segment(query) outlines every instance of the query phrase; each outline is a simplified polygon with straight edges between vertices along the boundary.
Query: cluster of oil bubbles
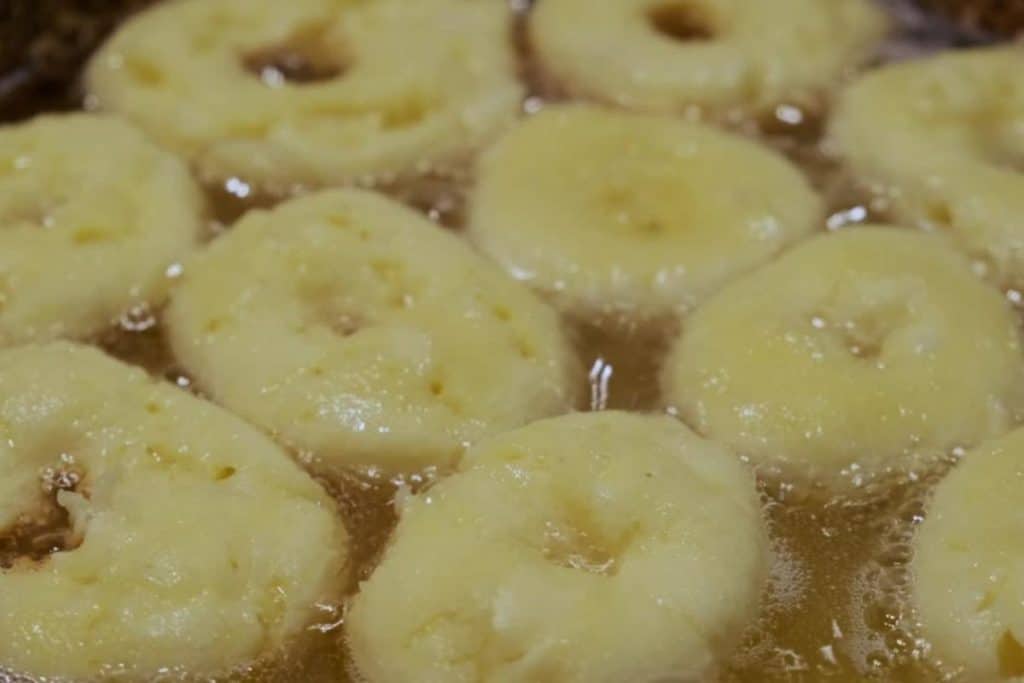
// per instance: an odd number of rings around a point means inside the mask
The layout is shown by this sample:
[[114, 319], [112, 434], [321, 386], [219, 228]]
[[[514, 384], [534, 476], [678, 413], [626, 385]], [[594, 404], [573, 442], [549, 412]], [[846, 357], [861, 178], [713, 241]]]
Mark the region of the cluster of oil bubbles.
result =
[[851, 493], [835, 494], [805, 486], [762, 482], [762, 492], [774, 543], [775, 563], [758, 622], [749, 630], [746, 640], [722, 676], [722, 681], [735, 682], [774, 680], [854, 680], [877, 679], [913, 683], [942, 680], [948, 676], [929, 659], [929, 646], [920, 638], [909, 601], [911, 545], [914, 529], [923, 519], [928, 493], [951, 466], [952, 460], [942, 460], [920, 471], [892, 472]]

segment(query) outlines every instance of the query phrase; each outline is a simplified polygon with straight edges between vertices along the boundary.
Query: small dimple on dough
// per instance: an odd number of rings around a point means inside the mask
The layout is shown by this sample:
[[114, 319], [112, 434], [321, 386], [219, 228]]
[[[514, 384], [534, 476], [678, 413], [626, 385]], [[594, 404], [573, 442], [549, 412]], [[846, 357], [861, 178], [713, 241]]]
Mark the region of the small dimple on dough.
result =
[[674, 114], [697, 109], [717, 117], [740, 112], [748, 116], [762, 114], [779, 104], [816, 105], [847, 72], [866, 61], [887, 32], [885, 13], [866, 0], [773, 0], [769, 2], [736, 0], [540, 0], [530, 16], [530, 44], [547, 74], [567, 93], [640, 111]]
[[730, 451], [700, 439], [674, 419], [609, 411], [550, 418], [481, 442], [467, 453], [457, 473], [405, 502], [397, 529], [383, 558], [352, 603], [346, 625], [354, 659], [362, 674], [376, 683], [419, 681], [470, 683], [548, 681], [590, 683], [655, 680], [701, 680], [730, 653], [757, 608], [770, 557], [753, 478]]
[[1019, 539], [1024, 538], [1024, 521], [1019, 512], [1024, 495], [1024, 430], [1020, 429], [968, 452], [954, 470], [937, 486], [914, 540], [914, 552], [911, 565], [912, 595], [923, 636], [930, 642], [934, 658], [961, 670], [966, 680], [992, 681], [1024, 676], [1024, 551]]
[[184, 163], [147, 141], [135, 128], [114, 118], [80, 113], [42, 117], [0, 129], [0, 346], [62, 338], [82, 339], [100, 333], [133, 306], [162, 304], [170, 284], [165, 270], [193, 250], [202, 228], [203, 197]]
[[342, 467], [371, 465], [399, 471], [450, 465], [466, 443], [537, 418], [564, 412], [574, 406], [578, 368], [556, 313], [450, 234], [399, 204], [365, 191], [337, 190], [287, 202], [271, 212], [253, 212], [188, 265], [165, 316], [175, 356], [213, 398], [297, 448], [315, 456], [314, 466], [330, 472]]
[[687, 311], [732, 278], [772, 258], [787, 245], [813, 232], [822, 220], [823, 204], [798, 169], [779, 155], [746, 140], [708, 127], [663, 117], [612, 112], [585, 104], [548, 107], [506, 134], [482, 159], [470, 204], [468, 236], [516, 277], [547, 294], [562, 308], [590, 315], [629, 312], [645, 318]]
[[967, 261], [940, 237], [892, 227], [869, 226], [817, 237], [721, 291], [693, 315], [670, 353], [661, 377], [665, 400], [701, 433], [723, 441], [762, 464], [781, 467], [786, 475], [852, 485], [889, 468], [906, 466], [1005, 433], [1024, 407], [1024, 360], [1017, 323], [1004, 297], [976, 278]]
[[458, 0], [288, 0], [184, 0], [159, 4], [127, 21], [92, 59], [86, 73], [86, 85], [96, 106], [131, 118], [167, 146], [190, 157], [206, 178], [223, 181], [237, 176], [270, 192], [285, 192], [295, 185], [320, 186], [412, 174], [461, 160], [516, 117], [522, 93], [510, 40], [512, 15], [505, 3]]
[[[276, 445], [236, 417], [170, 385], [152, 381], [142, 370], [125, 366], [88, 347], [56, 342], [0, 351], [0, 534], [43, 505], [56, 503], [67, 511], [75, 542], [35, 562], [20, 562], [0, 570], [0, 657], [6, 670], [35, 677], [95, 680], [116, 672], [137, 681], [168, 673], [204, 679], [279, 656], [284, 648], [301, 644], [302, 633], [316, 617], [316, 604], [337, 600], [345, 579], [348, 539], [329, 496]], [[48, 468], [73, 468], [75, 490], [61, 489], [49, 504], [38, 474]]]
[[1024, 87], [1020, 74], [1024, 66], [1024, 51], [1018, 45], [960, 50], [883, 67], [854, 82], [842, 96], [830, 129], [831, 143], [856, 175], [884, 198], [890, 214], [902, 222], [949, 233], [956, 245], [987, 268], [989, 276], [1001, 286], [1024, 289], [1024, 229], [1019, 218], [1024, 212]]

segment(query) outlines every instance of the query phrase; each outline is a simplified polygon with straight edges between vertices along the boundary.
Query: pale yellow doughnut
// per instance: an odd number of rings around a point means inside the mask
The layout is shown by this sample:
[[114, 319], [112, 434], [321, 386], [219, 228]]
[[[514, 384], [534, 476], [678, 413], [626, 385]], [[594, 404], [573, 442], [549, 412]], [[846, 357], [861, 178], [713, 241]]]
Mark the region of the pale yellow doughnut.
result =
[[[180, 0], [162, 3], [127, 22], [94, 58], [85, 77], [93, 104], [136, 120], [160, 141], [194, 159], [205, 177], [220, 180], [237, 176], [276, 192], [298, 184], [315, 186], [361, 180], [386, 180], [397, 174], [415, 173], [461, 159], [517, 115], [521, 95], [511, 43], [511, 14], [503, 2], [460, 0]], [[265, 65], [258, 75], [250, 72], [274, 53], [309, 63], [326, 77], [309, 82], [284, 79], [282, 68]]]
[[[214, 406], [83, 346], [54, 341], [0, 352], [0, 533], [47, 505], [61, 505], [70, 516], [72, 546], [37, 561], [24, 558], [0, 572], [0, 667], [29, 676], [105, 680], [114, 675], [132, 680], [149, 680], [160, 674], [204, 678], [279, 655], [317, 618], [317, 602], [337, 599], [345, 577], [348, 540], [330, 499], [280, 448], [239, 419]], [[46, 493], [46, 471], [64, 471], [64, 481], [78, 481], [72, 489]]]
[[886, 470], [913, 466], [918, 461], [1004, 433], [1024, 407], [1024, 370], [1019, 323], [1005, 299], [973, 274], [967, 261], [939, 236], [890, 227], [861, 227], [817, 237], [721, 291], [693, 314], [666, 361], [663, 378], [664, 397], [699, 433], [723, 441], [761, 464], [780, 466], [787, 476], [850, 484]]
[[693, 108], [717, 116], [734, 113], [759, 114], [779, 104], [815, 105], [847, 72], [867, 59], [886, 32], [884, 13], [867, 0], [600, 0], [538, 0], [530, 19], [531, 44], [545, 70], [564, 91], [636, 110], [676, 113]]
[[455, 237], [399, 203], [362, 190], [335, 190], [288, 202], [269, 212], [252, 212], [189, 265], [167, 311], [170, 339], [177, 357], [211, 396], [294, 447], [320, 459], [314, 465], [329, 470], [354, 464], [405, 470], [454, 463], [465, 445], [486, 435], [567, 410], [574, 405], [576, 364], [554, 312]]
[[925, 639], [932, 645], [931, 656], [962, 672], [962, 680], [983, 682], [1023, 678], [1024, 674], [1024, 548], [1024, 523], [1020, 511], [1024, 496], [1024, 430], [1019, 430], [968, 453], [963, 461], [938, 485], [914, 541], [914, 553], [911, 565], [914, 602]]
[[808, 235], [823, 221], [823, 204], [798, 169], [779, 155], [745, 139], [705, 126], [662, 117], [615, 112], [585, 105], [549, 107], [512, 130], [486, 153], [479, 165], [477, 184], [471, 196], [468, 234], [473, 241], [515, 276], [545, 293], [564, 309], [591, 314], [626, 312], [648, 317], [685, 312], [737, 275], [771, 259], [788, 244]]
[[346, 625], [355, 662], [367, 679], [376, 683], [532, 683], [538, 681], [573, 683], [704, 680], [728, 655], [754, 615], [770, 561], [753, 478], [730, 452], [700, 438], [670, 418], [603, 411], [544, 420], [480, 443], [467, 454], [458, 473], [405, 502], [396, 532], [381, 562], [352, 603]]
[[1024, 48], [1016, 46], [956, 51], [884, 67], [855, 82], [843, 96], [830, 134], [836, 147], [856, 174], [889, 201], [892, 215], [905, 222], [949, 232], [958, 246], [989, 268], [992, 278], [1005, 286], [1024, 287], [1024, 183], [1020, 162], [1024, 155]]
[[129, 309], [139, 304], [161, 305], [169, 285], [168, 268], [186, 256], [196, 244], [202, 225], [203, 199], [184, 164], [146, 140], [136, 129], [117, 119], [84, 114], [44, 116], [25, 123], [0, 127], [0, 346], [65, 337], [85, 338], [103, 331]]

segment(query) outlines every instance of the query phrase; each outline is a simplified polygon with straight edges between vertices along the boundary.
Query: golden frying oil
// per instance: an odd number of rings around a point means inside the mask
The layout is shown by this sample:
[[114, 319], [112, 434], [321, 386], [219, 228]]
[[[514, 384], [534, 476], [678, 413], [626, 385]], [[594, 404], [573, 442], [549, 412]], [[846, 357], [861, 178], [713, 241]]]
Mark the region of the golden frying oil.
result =
[[[939, 680], [942, 674], [927, 662], [927, 645], [918, 639], [907, 603], [909, 544], [915, 526], [922, 518], [927, 493], [947, 468], [939, 465], [932, 473], [875, 482], [852, 494], [833, 497], [823, 490], [790, 486], [765, 479], [759, 482], [775, 555], [771, 579], [763, 594], [760, 617], [748, 630], [736, 655], [726, 664], [718, 680], [727, 683], [814, 680], [858, 681], [866, 678], [913, 683]], [[675, 331], [673, 325], [631, 325], [606, 322], [572, 324], [579, 354], [590, 370], [587, 380], [588, 409], [656, 410], [660, 403], [657, 380], [660, 361]], [[371, 572], [397, 520], [393, 501], [400, 487], [418, 488], [424, 481], [396, 481], [364, 474], [353, 474], [341, 481], [321, 482], [336, 500], [352, 539], [353, 581], [344, 589], [349, 596]], [[343, 610], [325, 608], [322, 619], [310, 630], [309, 637], [296, 652], [270, 665], [237, 673], [232, 681], [354, 681], [344, 643]], [[131, 330], [121, 329], [106, 342], [107, 350], [191, 390], [187, 377], [176, 370], [158, 325]]]
[[[761, 483], [776, 559], [757, 622], [748, 631], [740, 648], [718, 677], [722, 683], [737, 683], [827, 679], [855, 681], [867, 678], [913, 683], [937, 680], [942, 675], [927, 663], [926, 645], [918, 641], [906, 602], [909, 541], [927, 493], [936, 476], [898, 482], [848, 498], [830, 498], [824, 491], [796, 489], [765, 481]], [[586, 374], [582, 410], [618, 409], [652, 411], [659, 409], [658, 372], [665, 353], [678, 328], [675, 323], [640, 323], [614, 319], [595, 321], [567, 320]], [[354, 474], [344, 481], [324, 483], [337, 501], [353, 541], [354, 580], [347, 593], [357, 590], [357, 581], [368, 577], [396, 521], [393, 500], [401, 483]], [[343, 612], [327, 610], [299, 649], [270, 665], [239, 672], [230, 681], [356, 681], [344, 643]], [[804, 127], [798, 136], [788, 137], [775, 132], [768, 141], [805, 167], [830, 200], [831, 212], [826, 230], [875, 219], [875, 211], [859, 189], [847, 183], [829, 159], [818, 150], [815, 134], [803, 139]], [[190, 390], [195, 388], [191, 378], [176, 366], [155, 313], [142, 310], [127, 315], [100, 343], [108, 352]], [[466, 176], [437, 179], [409, 187], [387, 188], [389, 192], [439, 222], [458, 229], [462, 222]], [[228, 228], [247, 208], [271, 206], [274, 200], [263, 196], [240, 197], [226, 189], [211, 193], [220, 229]]]
[[[928, 662], [928, 644], [919, 639], [908, 603], [910, 540], [922, 516], [929, 491], [950, 466], [946, 462], [928, 473], [875, 482], [852, 494], [835, 497], [820, 489], [793, 486], [763, 478], [759, 483], [776, 558], [757, 621], [751, 625], [735, 655], [724, 664], [717, 680], [728, 683], [869, 679], [913, 683], [950, 679]], [[666, 349], [678, 330], [678, 324], [567, 320], [586, 374], [582, 409], [659, 410], [658, 371]], [[761, 139], [800, 165], [826, 199], [830, 211], [822, 231], [884, 218], [884, 209], [851, 181], [821, 146], [822, 117], [782, 104], [764, 120], [739, 125], [738, 131]], [[336, 500], [352, 539], [353, 579], [342, 591], [350, 596], [373, 569], [396, 522], [394, 499], [398, 492], [423, 485], [426, 481], [395, 481], [365, 473], [323, 483]], [[223, 680], [242, 682], [306, 683], [358, 681], [344, 645], [344, 607], [324, 604], [303, 642], [271, 663], [237, 672]], [[109, 353], [190, 391], [197, 391], [192, 379], [177, 366], [162, 330], [159, 312], [142, 308], [128, 312], [110, 332], [95, 342]], [[413, 183], [383, 183], [380, 188], [450, 229], [462, 229], [470, 171], [465, 168], [427, 175]], [[212, 217], [208, 237], [214, 238], [250, 209], [270, 207], [282, 198], [261, 194], [242, 179], [233, 178], [208, 189]], [[54, 531], [67, 526], [59, 512], [17, 531], [0, 534], [0, 566], [46, 554], [62, 546]], [[521, 76], [531, 91], [523, 110], [529, 115], [561, 95], [530, 57], [523, 21], [517, 22], [513, 37], [521, 58]], [[920, 42], [918, 36], [896, 38], [888, 52], [900, 57]], [[525, 12], [530, 0], [511, 0], [514, 7]], [[932, 41], [939, 45], [949, 44], [945, 35]], [[0, 680], [22, 680], [5, 675], [0, 668]]]

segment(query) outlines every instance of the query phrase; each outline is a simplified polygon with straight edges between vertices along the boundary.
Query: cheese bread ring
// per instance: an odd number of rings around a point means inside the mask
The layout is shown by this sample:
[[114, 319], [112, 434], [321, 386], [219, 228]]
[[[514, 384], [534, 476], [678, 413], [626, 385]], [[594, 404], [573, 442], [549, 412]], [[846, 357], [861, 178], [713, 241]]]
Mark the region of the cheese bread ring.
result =
[[236, 176], [268, 192], [283, 193], [297, 185], [318, 186], [364, 181], [382, 181], [458, 161], [518, 114], [521, 95], [511, 43], [511, 14], [504, 3], [472, 0], [179, 0], [158, 5], [126, 22], [93, 59], [85, 77], [92, 104], [135, 120], [162, 143], [194, 159], [205, 179], [223, 181]]
[[318, 602], [336, 600], [344, 584], [348, 542], [331, 498], [280, 449], [256, 430], [221, 409], [86, 347], [62, 341], [0, 350], [0, 534], [38, 516], [47, 505], [64, 511], [69, 520], [64, 548], [40, 558], [20, 558], [0, 570], [0, 663], [17, 673], [39, 678], [106, 680], [116, 675], [139, 681], [175, 673], [202, 680], [278, 656], [316, 620]]
[[902, 468], [997, 435], [1008, 429], [1024, 407], [1024, 363], [1018, 322], [1004, 297], [976, 277], [967, 261], [940, 236], [889, 227], [862, 227], [816, 237], [721, 291], [693, 314], [667, 360], [663, 378], [665, 398], [700, 433], [722, 441], [763, 464], [782, 466], [785, 475], [850, 485], [891, 468]]
[[989, 276], [1001, 286], [1024, 289], [1024, 182], [1019, 161], [1024, 155], [1024, 83], [1020, 77], [1024, 64], [1024, 48], [1016, 46], [960, 50], [929, 58], [886, 66], [863, 77], [845, 92], [831, 129], [832, 142], [855, 173], [888, 201], [891, 215], [899, 221], [949, 233], [957, 245], [987, 268]]
[[286, 202], [271, 212], [253, 211], [188, 265], [166, 313], [171, 344], [178, 359], [214, 399], [316, 460], [313, 467], [328, 472], [338, 467], [373, 466], [402, 471], [454, 464], [465, 446], [483, 436], [570, 409], [575, 404], [577, 365], [555, 312], [451, 234], [398, 203], [362, 190], [333, 190]]
[[637, 110], [675, 114], [692, 108], [718, 117], [733, 114], [759, 115], [779, 104], [814, 105], [847, 71], [865, 61], [885, 34], [887, 23], [881, 10], [865, 0], [776, 0], [768, 1], [733, 0], [539, 0], [529, 20], [531, 44], [546, 72], [560, 88], [570, 93]]
[[471, 683], [557, 681], [561, 683], [618, 683], [624, 681], [703, 681], [731, 651], [756, 611], [770, 558], [753, 479], [736, 457], [721, 447], [702, 440], [671, 418], [608, 411], [551, 418], [493, 438], [472, 447], [456, 474], [406, 501], [391, 543], [382, 561], [354, 599], [346, 622], [354, 660], [365, 677], [378, 683], [415, 681]]
[[915, 539], [911, 569], [913, 578], [912, 593], [924, 636], [931, 645], [933, 656], [947, 665], [962, 671], [964, 681], [1020, 680], [1024, 675], [1024, 548], [1017, 545], [1024, 528], [1018, 504], [1024, 500], [1024, 489], [1021, 484], [1024, 467], [1024, 430], [1018, 430], [967, 453], [962, 462], [937, 487]]
[[79, 339], [94, 336], [109, 327], [120, 315], [141, 304], [161, 305], [171, 282], [167, 270], [193, 250], [202, 229], [203, 198], [183, 163], [146, 140], [135, 128], [116, 119], [85, 114], [45, 116], [22, 124], [0, 127], [0, 346], [65, 337]]
[[596, 317], [625, 312], [645, 319], [685, 312], [734, 277], [769, 260], [789, 244], [809, 234], [823, 222], [823, 204], [798, 169], [776, 153], [744, 139], [706, 126], [664, 117], [615, 112], [584, 105], [549, 107], [514, 128], [483, 156], [471, 201], [468, 236], [484, 251], [503, 264], [508, 272], [545, 293], [565, 310]]

